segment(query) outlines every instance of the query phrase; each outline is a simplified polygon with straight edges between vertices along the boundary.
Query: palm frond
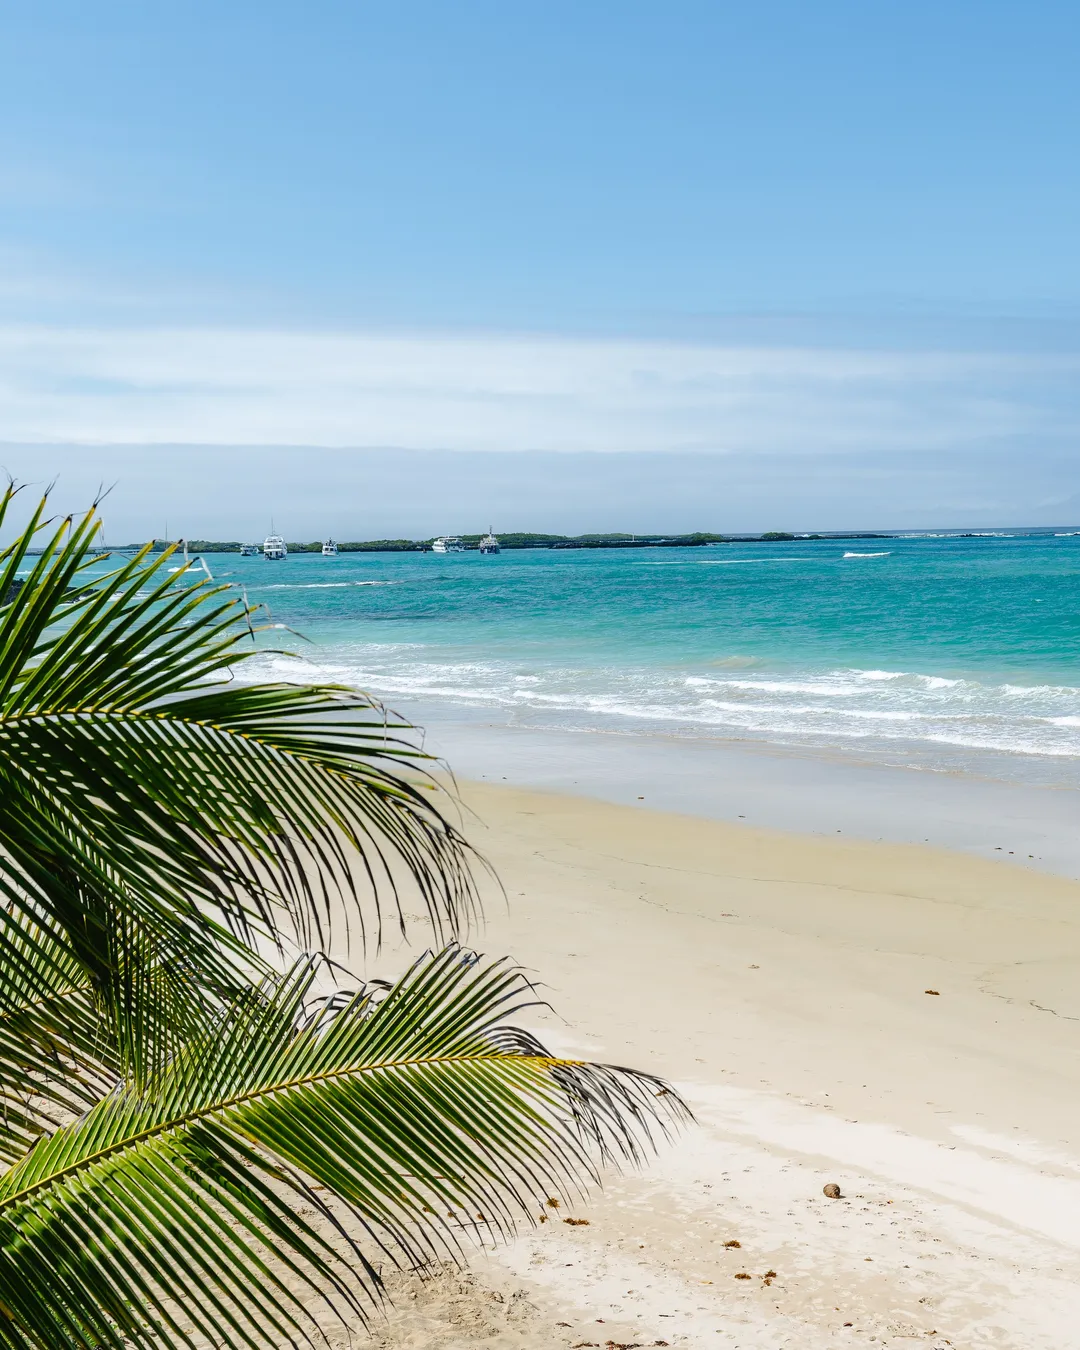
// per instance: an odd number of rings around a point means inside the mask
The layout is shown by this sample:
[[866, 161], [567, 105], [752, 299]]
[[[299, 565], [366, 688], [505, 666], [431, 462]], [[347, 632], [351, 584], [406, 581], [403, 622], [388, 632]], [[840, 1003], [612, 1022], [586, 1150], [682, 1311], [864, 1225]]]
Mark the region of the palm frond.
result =
[[64, 939], [4, 907], [0, 910], [0, 1162], [15, 1161], [39, 1137], [85, 1112], [127, 1076], [135, 1083], [148, 1083], [187, 1039], [205, 1029], [207, 1018], [222, 1006], [193, 975], [183, 956], [177, 959], [143, 926], [132, 926], [125, 912], [115, 916], [107, 938], [109, 986], [104, 996]]
[[91, 984], [76, 959], [44, 931], [21, 927], [5, 910], [0, 910], [0, 1077], [0, 1163], [10, 1163], [22, 1156], [41, 1134], [54, 1130], [96, 1103], [119, 1082], [121, 1060], [96, 1005]]
[[[171, 981], [180, 1019], [191, 1015], [183, 990], [217, 993], [243, 986], [254, 942], [293, 931], [304, 946], [323, 945], [335, 911], [377, 942], [389, 908], [403, 927], [402, 880], [418, 893], [437, 932], [456, 934], [467, 928], [477, 909], [472, 853], [423, 780], [431, 764], [408, 727], [363, 693], [334, 686], [238, 684], [231, 679], [236, 666], [254, 655], [252, 612], [235, 591], [169, 568], [170, 552], [153, 556], [148, 547], [116, 565], [93, 552], [99, 523], [93, 510], [78, 520], [47, 521], [44, 500], [20, 535], [0, 553], [0, 597], [21, 571], [24, 585], [0, 609], [0, 902], [32, 926], [48, 931], [76, 957], [102, 1004], [131, 997], [137, 964], [123, 956], [124, 934], [141, 934], [160, 955], [159, 972], [185, 968], [185, 977]], [[10, 512], [14, 487], [0, 498], [0, 528]], [[118, 1002], [111, 1014], [118, 1029], [122, 1020]]]
[[27, 1347], [224, 1344], [253, 1347], [304, 1340], [314, 1333], [313, 1295], [345, 1316], [363, 1317], [380, 1295], [376, 1260], [419, 1266], [438, 1258], [457, 1258], [471, 1238], [509, 1234], [553, 1193], [572, 1198], [594, 1179], [602, 1161], [634, 1162], [686, 1112], [678, 1097], [652, 1076], [552, 1057], [531, 1035], [504, 1022], [536, 998], [520, 971], [505, 963], [483, 963], [453, 947], [421, 959], [395, 987], [365, 986], [347, 999], [317, 1001], [319, 965], [310, 959], [239, 1004], [179, 1055], [150, 1098], [126, 1088], [109, 1095], [80, 1121], [45, 1140], [0, 1179], [0, 1345]]

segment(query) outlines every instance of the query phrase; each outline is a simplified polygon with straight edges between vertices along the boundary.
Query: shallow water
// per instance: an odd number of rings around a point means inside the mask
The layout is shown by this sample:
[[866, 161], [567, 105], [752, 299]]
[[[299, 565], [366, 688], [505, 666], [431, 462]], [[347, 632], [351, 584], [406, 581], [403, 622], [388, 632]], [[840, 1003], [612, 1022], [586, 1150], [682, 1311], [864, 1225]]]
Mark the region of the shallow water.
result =
[[220, 555], [209, 559], [218, 579], [244, 583], [250, 598], [268, 605], [270, 620], [299, 630], [306, 642], [279, 631], [263, 639], [287, 643], [301, 658], [260, 657], [262, 671], [358, 683], [389, 700], [485, 711], [487, 720], [511, 724], [745, 740], [845, 751], [860, 758], [1072, 785], [1080, 784], [1080, 536], [1003, 536], [725, 545], [695, 549], [506, 552], [498, 556], [409, 554], [292, 555], [282, 563]]

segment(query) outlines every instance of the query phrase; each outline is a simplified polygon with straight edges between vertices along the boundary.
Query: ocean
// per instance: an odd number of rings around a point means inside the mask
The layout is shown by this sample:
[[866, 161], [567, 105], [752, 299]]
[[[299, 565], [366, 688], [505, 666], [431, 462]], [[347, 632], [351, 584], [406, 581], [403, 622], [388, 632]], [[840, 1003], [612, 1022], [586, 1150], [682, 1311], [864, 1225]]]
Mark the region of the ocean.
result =
[[688, 549], [510, 551], [486, 558], [476, 554], [293, 554], [283, 562], [209, 555], [216, 579], [242, 584], [278, 628], [262, 636], [263, 644], [288, 646], [295, 658], [267, 653], [256, 661], [260, 675], [340, 681], [365, 688], [408, 715], [556, 730], [751, 742], [931, 770], [967, 772], [1052, 786], [1080, 787], [1080, 535], [1030, 536], [1004, 534], [978, 537], [926, 536], [856, 541], [832, 540], [728, 544]]

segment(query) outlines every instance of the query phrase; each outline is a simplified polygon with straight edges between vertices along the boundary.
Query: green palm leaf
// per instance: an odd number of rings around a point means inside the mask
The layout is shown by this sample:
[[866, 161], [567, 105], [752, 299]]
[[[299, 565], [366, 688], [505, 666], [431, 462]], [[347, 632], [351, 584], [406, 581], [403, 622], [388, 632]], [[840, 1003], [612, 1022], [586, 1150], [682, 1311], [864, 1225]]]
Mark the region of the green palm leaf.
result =
[[[169, 555], [152, 556], [148, 549], [114, 567], [94, 554], [97, 515], [50, 524], [42, 502], [27, 527], [0, 556], [0, 645], [0, 904], [19, 919], [22, 934], [47, 933], [76, 959], [120, 1040], [123, 1011], [151, 987], [165, 1003], [150, 1017], [160, 1028], [198, 1015], [202, 1000], [226, 997], [256, 960], [251, 945], [293, 932], [303, 946], [323, 945], [339, 902], [364, 941], [380, 934], [387, 901], [402, 924], [401, 880], [418, 892], [437, 931], [459, 933], [476, 912], [470, 850], [421, 781], [430, 760], [410, 739], [411, 730], [362, 693], [334, 686], [240, 684], [232, 675], [256, 651], [251, 611], [233, 590], [168, 569]], [[154, 951], [156, 978], [143, 988], [144, 968], [128, 949], [135, 934]], [[11, 487], [0, 499], [0, 528], [16, 494]], [[0, 924], [0, 962], [8, 940]]]
[[231, 1009], [180, 1052], [149, 1098], [130, 1088], [115, 1091], [78, 1122], [44, 1141], [0, 1179], [0, 1345], [49, 1347], [191, 1344], [196, 1335], [216, 1344], [260, 1346], [306, 1339], [315, 1326], [308, 1304], [315, 1293], [340, 1313], [362, 1317], [380, 1295], [376, 1259], [415, 1265], [460, 1254], [464, 1241], [485, 1234], [507, 1235], [553, 1193], [574, 1197], [606, 1160], [637, 1161], [656, 1135], [686, 1113], [678, 1098], [651, 1076], [551, 1057], [531, 1035], [504, 1022], [536, 998], [520, 972], [504, 963], [485, 964], [454, 946], [419, 961], [396, 987], [369, 985], [344, 1000], [313, 1001], [321, 965], [310, 958]]
[[3, 972], [5, 995], [0, 1014], [0, 1162], [9, 1163], [22, 1156], [41, 1133], [54, 1130], [101, 1099], [119, 1081], [120, 1061], [98, 1011], [90, 983], [75, 958], [41, 930], [24, 935], [5, 912], [0, 912], [0, 921], [8, 940]]

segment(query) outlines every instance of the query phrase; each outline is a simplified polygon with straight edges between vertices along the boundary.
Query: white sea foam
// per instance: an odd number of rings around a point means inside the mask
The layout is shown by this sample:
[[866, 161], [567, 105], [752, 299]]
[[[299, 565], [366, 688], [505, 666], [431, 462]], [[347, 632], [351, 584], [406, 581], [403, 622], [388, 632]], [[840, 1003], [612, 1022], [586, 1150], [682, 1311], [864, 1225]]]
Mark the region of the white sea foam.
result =
[[741, 566], [761, 564], [772, 564], [819, 561], [819, 559], [805, 556], [784, 556], [786, 557], [713, 559], [691, 558], [663, 560], [646, 560], [634, 562], [628, 565], [639, 567], [694, 566]]
[[[918, 743], [1035, 756], [1080, 758], [1080, 689], [1069, 686], [996, 684], [922, 672], [850, 669], [761, 673], [761, 677], [696, 673], [645, 666], [574, 667], [537, 665], [524, 674], [518, 661], [497, 658], [452, 660], [445, 651], [413, 642], [358, 644], [330, 655], [322, 664], [306, 659], [265, 656], [241, 669], [241, 678], [333, 681], [362, 687], [393, 704], [417, 700], [506, 710], [507, 717], [542, 713], [545, 725], [644, 727], [661, 725], [709, 734], [815, 744]], [[721, 658], [744, 665], [754, 658]]]
[[[782, 709], [784, 716], [796, 716], [806, 718], [832, 719], [854, 718], [871, 720], [900, 721], [933, 720], [933, 715], [899, 710], [841, 708], [825, 708], [815, 705], [786, 704]], [[753, 713], [770, 714], [777, 711], [776, 705], [768, 704], [764, 705], [730, 702], [717, 699], [705, 699], [705, 705], [737, 714]]]
[[291, 590], [334, 589], [360, 587], [381, 587], [408, 584], [402, 580], [352, 580], [347, 581], [312, 583], [274, 583], [267, 585], [260, 585], [256, 582], [251, 582], [250, 587], [253, 591], [274, 590]]
[[1021, 686], [1007, 683], [999, 687], [1002, 693], [1011, 698], [1056, 696], [1080, 699], [1080, 688], [1073, 686], [1055, 686], [1051, 685]]
[[848, 551], [843, 554], [843, 558], [847, 559], [862, 558], [877, 558], [890, 556], [891, 551], [881, 552], [854, 552]]
[[697, 677], [688, 677], [685, 682], [690, 687], [772, 692], [781, 694], [798, 693], [814, 694], [826, 697], [840, 697], [858, 692], [858, 686], [841, 678], [835, 683], [820, 681], [812, 682], [733, 679], [721, 679]]

